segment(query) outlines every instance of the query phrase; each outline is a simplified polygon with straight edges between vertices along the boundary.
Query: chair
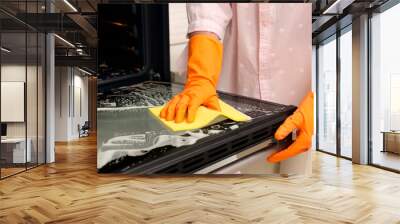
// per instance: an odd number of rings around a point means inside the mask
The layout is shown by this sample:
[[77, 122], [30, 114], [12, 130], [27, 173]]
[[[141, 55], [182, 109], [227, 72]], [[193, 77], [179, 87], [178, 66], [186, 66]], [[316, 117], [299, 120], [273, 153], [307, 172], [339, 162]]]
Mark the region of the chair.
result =
[[85, 122], [81, 127], [78, 123], [78, 128], [79, 138], [84, 137], [90, 136], [89, 135], [90, 124], [89, 121], [85, 121]]

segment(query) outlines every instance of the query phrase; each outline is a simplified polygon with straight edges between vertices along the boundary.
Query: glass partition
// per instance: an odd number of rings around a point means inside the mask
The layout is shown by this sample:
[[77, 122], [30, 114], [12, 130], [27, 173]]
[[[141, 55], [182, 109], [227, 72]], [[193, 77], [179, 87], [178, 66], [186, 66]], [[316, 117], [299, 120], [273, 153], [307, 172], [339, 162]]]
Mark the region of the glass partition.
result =
[[2, 177], [8, 176], [22, 171], [26, 169], [26, 162], [30, 162], [31, 151], [27, 150], [27, 139], [26, 135], [27, 131], [26, 118], [26, 81], [27, 70], [26, 61], [27, 60], [26, 41], [26, 32], [16, 32], [14, 33], [1, 33], [1, 40], [2, 51], [1, 62], [1, 120], [3, 132], [2, 133], [1, 146], [2, 168]]
[[21, 172], [45, 162], [45, 61], [46, 57], [45, 48], [45, 35], [35, 28], [24, 23], [25, 12], [32, 13], [38, 13], [43, 11], [43, 5], [44, 1], [1, 1], [0, 7], [5, 10], [15, 10], [11, 14], [0, 11], [0, 42], [1, 52], [0, 63], [1, 99], [0, 97], [1, 125], [0, 164], [0, 178], [4, 178], [11, 175]]

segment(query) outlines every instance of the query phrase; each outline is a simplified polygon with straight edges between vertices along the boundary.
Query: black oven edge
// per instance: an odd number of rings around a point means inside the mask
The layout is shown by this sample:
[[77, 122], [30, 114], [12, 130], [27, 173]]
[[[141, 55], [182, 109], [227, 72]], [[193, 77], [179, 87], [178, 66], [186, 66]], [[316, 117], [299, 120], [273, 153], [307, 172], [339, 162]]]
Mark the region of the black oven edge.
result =
[[[188, 153], [184, 151], [179, 151], [139, 166], [129, 169], [123, 173], [128, 174], [138, 175], [161, 174], [169, 174], [167, 173], [158, 173], [172, 164], [176, 164], [186, 159], [193, 158], [207, 152], [229, 144], [238, 139], [243, 138], [250, 137], [259, 131], [266, 129], [271, 129], [272, 126], [277, 127], [270, 131], [269, 135], [262, 139], [252, 142], [239, 150], [232, 152], [232, 154], [222, 157], [215, 161], [206, 165], [211, 165], [217, 162], [254, 146], [261, 142], [273, 137], [273, 135], [277, 128], [296, 108], [291, 106], [290, 109], [275, 116], [273, 118], [261, 119], [257, 122], [233, 131], [225, 138], [222, 139], [218, 136], [214, 136], [208, 137], [208, 140], [199, 142], [196, 146], [197, 150], [194, 150]], [[181, 173], [185, 175], [189, 173]], [[193, 170], [194, 173], [197, 170]]]

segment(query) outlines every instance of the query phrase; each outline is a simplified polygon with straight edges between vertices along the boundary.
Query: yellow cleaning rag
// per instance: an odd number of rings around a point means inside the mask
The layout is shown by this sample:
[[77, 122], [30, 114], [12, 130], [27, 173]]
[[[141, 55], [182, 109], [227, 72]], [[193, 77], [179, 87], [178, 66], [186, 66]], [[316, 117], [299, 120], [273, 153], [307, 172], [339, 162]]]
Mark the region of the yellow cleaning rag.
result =
[[210, 124], [219, 117], [223, 116], [232, 120], [239, 122], [247, 121], [251, 119], [250, 117], [242, 113], [219, 99], [220, 108], [221, 106], [221, 111], [213, 110], [203, 106], [200, 106], [197, 112], [195, 120], [191, 124], [184, 121], [181, 123], [176, 123], [173, 121], [167, 121], [159, 117], [159, 115], [163, 107], [164, 106], [152, 107], [154, 108], [149, 108], [150, 112], [164, 124], [173, 131], [181, 131], [197, 129], [204, 127]]

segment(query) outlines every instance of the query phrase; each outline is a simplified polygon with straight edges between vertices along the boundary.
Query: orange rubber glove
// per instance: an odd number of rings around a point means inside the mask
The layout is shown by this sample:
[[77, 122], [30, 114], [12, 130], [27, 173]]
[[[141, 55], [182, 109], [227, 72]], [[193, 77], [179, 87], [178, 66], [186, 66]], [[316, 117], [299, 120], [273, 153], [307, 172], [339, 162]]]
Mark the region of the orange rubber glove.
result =
[[269, 162], [274, 163], [282, 161], [306, 151], [310, 149], [312, 141], [314, 117], [313, 113], [314, 101], [313, 103], [314, 98], [313, 93], [310, 91], [300, 104], [295, 112], [285, 120], [283, 124], [279, 127], [275, 134], [275, 138], [279, 141], [282, 140], [289, 134], [296, 129], [298, 130], [297, 137], [293, 143], [287, 148], [273, 154], [268, 157], [267, 160]]
[[187, 122], [193, 122], [195, 118], [198, 108], [202, 105], [212, 109], [220, 111], [220, 106], [218, 102], [218, 97], [216, 92], [216, 88], [222, 64], [222, 55], [223, 50], [222, 43], [214, 36], [207, 34], [194, 34], [189, 41], [189, 46], [187, 80], [183, 91], [171, 99], [160, 113], [160, 117], [165, 119], [168, 121], [175, 120], [176, 124], [182, 122], [186, 117]]

